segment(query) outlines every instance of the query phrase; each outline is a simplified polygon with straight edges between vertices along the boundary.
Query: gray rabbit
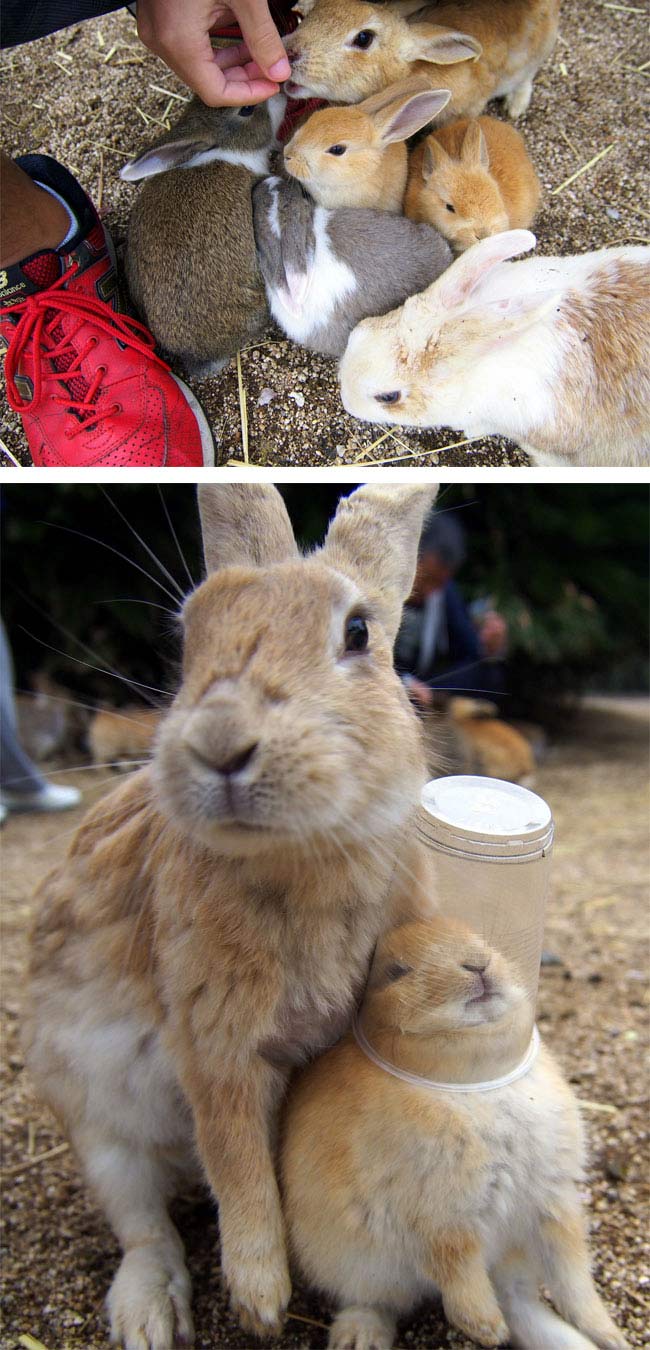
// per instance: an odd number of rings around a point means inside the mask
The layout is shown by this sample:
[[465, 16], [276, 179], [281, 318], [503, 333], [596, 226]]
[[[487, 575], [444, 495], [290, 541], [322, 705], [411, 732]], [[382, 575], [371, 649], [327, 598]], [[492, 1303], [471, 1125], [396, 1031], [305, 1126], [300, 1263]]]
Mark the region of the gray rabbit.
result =
[[298, 183], [268, 176], [253, 189], [253, 218], [258, 257], [271, 313], [279, 327], [293, 340], [324, 355], [342, 356], [351, 331], [361, 319], [387, 313], [430, 285], [453, 260], [449, 246], [434, 228], [390, 213], [363, 208], [326, 209], [315, 204]]
[[180, 359], [191, 374], [204, 376], [217, 372], [245, 341], [259, 335], [268, 320], [264, 287], [256, 261], [250, 193], [257, 177], [268, 174], [270, 153], [277, 148], [276, 134], [284, 113], [285, 99], [280, 93], [261, 105], [237, 108], [210, 108], [194, 97], [173, 128], [125, 166], [120, 176], [128, 181], [146, 180], [133, 209], [128, 227], [126, 273], [131, 296], [162, 349]]

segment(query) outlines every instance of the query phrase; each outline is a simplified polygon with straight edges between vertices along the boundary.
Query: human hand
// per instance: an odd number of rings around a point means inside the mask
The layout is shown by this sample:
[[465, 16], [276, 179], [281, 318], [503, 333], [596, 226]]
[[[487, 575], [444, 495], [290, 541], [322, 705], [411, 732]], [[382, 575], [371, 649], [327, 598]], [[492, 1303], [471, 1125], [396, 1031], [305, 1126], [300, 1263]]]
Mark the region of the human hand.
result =
[[[138, 34], [145, 45], [157, 55], [209, 106], [239, 106], [261, 102], [278, 92], [279, 84], [290, 76], [290, 67], [282, 41], [272, 20], [266, 0], [229, 0], [228, 4], [204, 0], [138, 0], [137, 13]], [[243, 44], [214, 51], [210, 42], [210, 30], [238, 21], [244, 40]]]
[[425, 708], [431, 707], [433, 700], [433, 694], [432, 690], [428, 685], [414, 677], [410, 677], [407, 687], [407, 691], [412, 700], [422, 707]]

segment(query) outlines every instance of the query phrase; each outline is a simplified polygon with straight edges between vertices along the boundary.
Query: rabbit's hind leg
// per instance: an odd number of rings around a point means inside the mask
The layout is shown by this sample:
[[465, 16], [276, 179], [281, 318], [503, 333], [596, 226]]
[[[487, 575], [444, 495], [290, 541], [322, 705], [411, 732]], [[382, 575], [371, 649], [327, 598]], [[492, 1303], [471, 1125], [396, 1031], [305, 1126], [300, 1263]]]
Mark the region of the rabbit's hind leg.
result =
[[191, 1288], [180, 1238], [167, 1213], [167, 1203], [176, 1188], [177, 1172], [167, 1159], [153, 1148], [140, 1147], [126, 1140], [87, 1127], [73, 1134], [73, 1144], [81, 1159], [88, 1179], [123, 1249], [124, 1254], [107, 1298], [112, 1342], [130, 1350], [173, 1350], [193, 1344], [194, 1336], [190, 1306]]

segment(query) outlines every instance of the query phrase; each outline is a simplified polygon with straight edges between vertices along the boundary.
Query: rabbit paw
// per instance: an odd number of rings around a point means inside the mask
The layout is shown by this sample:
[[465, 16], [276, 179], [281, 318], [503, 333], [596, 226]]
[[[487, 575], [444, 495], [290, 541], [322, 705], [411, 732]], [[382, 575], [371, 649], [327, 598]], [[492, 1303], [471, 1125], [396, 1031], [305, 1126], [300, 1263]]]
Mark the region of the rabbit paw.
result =
[[391, 1350], [394, 1338], [394, 1322], [377, 1310], [364, 1307], [344, 1309], [333, 1322], [328, 1339], [328, 1350]]
[[532, 80], [526, 80], [505, 97], [505, 105], [508, 116], [514, 120], [523, 115], [527, 110], [531, 100], [533, 87]]
[[275, 1336], [281, 1333], [291, 1292], [291, 1285], [284, 1253], [277, 1255], [274, 1261], [270, 1256], [243, 1263], [228, 1279], [231, 1309], [244, 1331], [263, 1337]]
[[492, 1318], [479, 1316], [475, 1319], [466, 1317], [460, 1318], [454, 1317], [454, 1325], [473, 1340], [486, 1347], [491, 1347], [509, 1344], [510, 1336], [509, 1330], [503, 1318], [499, 1317]]
[[184, 1262], [166, 1247], [145, 1246], [127, 1251], [113, 1281], [107, 1300], [112, 1343], [123, 1346], [125, 1350], [177, 1350], [194, 1345], [194, 1332], [190, 1306], [191, 1285]]

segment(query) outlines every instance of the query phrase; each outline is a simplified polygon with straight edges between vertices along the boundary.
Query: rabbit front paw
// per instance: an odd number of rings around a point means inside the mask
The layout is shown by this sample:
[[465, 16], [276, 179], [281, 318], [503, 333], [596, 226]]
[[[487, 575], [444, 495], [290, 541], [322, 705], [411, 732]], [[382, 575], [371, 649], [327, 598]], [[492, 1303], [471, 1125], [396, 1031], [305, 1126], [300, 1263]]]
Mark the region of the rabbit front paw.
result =
[[291, 1292], [291, 1285], [285, 1256], [283, 1252], [279, 1252], [273, 1257], [266, 1255], [245, 1260], [229, 1273], [228, 1283], [231, 1309], [244, 1331], [263, 1337], [278, 1335], [282, 1329]]
[[121, 1346], [126, 1350], [176, 1350], [194, 1345], [194, 1333], [190, 1304], [191, 1289], [189, 1277], [183, 1261], [166, 1245], [150, 1244], [127, 1251], [113, 1281], [107, 1300], [112, 1343]]
[[507, 1326], [503, 1318], [454, 1316], [453, 1321], [454, 1326], [482, 1346], [492, 1347], [509, 1344], [510, 1334]]
[[394, 1340], [395, 1323], [391, 1317], [378, 1310], [368, 1307], [350, 1307], [343, 1310], [337, 1317], [331, 1327], [328, 1342], [328, 1350], [390, 1350]]

